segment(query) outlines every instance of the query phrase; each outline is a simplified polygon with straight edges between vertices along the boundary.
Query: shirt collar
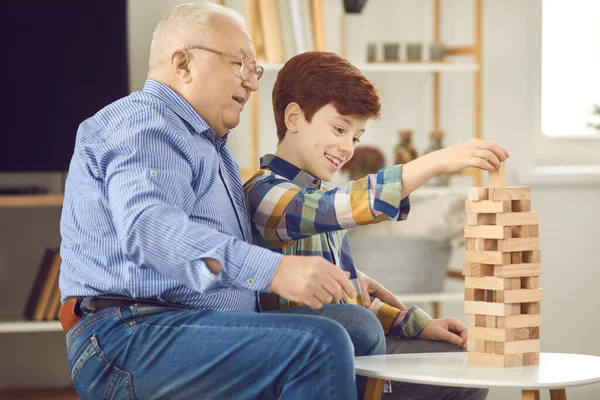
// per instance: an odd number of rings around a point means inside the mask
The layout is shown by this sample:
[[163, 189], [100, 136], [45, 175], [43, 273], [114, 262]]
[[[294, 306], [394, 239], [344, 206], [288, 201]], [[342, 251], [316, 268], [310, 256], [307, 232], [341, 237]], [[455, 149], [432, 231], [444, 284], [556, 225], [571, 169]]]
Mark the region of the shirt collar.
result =
[[142, 90], [143, 93], [150, 94], [158, 98], [162, 101], [174, 112], [188, 123], [197, 133], [208, 135], [213, 142], [220, 142], [225, 143], [229, 135], [228, 131], [221, 140], [215, 140], [215, 133], [202, 118], [184, 98], [178, 93], [163, 83], [152, 79], [147, 79]]
[[261, 168], [267, 168], [279, 175], [291, 181], [301, 188], [311, 187], [320, 188], [321, 184], [321, 180], [304, 171], [283, 159], [271, 154], [267, 154], [261, 158]]

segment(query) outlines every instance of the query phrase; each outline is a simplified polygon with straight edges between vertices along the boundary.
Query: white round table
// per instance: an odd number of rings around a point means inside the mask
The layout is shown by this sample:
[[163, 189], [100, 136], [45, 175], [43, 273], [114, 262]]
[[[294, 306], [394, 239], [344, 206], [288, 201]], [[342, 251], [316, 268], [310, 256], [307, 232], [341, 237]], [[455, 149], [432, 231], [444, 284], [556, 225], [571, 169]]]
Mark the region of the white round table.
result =
[[503, 387], [519, 388], [523, 390], [523, 399], [539, 399], [539, 389], [550, 389], [552, 399], [566, 399], [566, 388], [600, 382], [600, 356], [562, 353], [540, 353], [540, 364], [535, 366], [509, 367], [505, 368], [468, 365], [467, 352], [429, 353], [355, 357], [355, 374], [369, 377], [399, 381], [443, 386], [484, 388]]

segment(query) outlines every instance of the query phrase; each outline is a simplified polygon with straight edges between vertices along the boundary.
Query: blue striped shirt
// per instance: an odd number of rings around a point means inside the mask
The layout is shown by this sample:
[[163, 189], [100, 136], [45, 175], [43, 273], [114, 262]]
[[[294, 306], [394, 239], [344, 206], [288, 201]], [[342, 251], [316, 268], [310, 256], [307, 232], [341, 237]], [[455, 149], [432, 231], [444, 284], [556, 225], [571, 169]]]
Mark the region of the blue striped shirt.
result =
[[[62, 235], [60, 286], [63, 302], [74, 296], [116, 295], [184, 304], [194, 308], [227, 311], [256, 311], [258, 292], [266, 290], [283, 256], [253, 245], [248, 209], [246, 205], [238, 168], [226, 144], [228, 134], [219, 139], [206, 123], [182, 97], [161, 82], [147, 80], [143, 89], [109, 105], [80, 125], [65, 187], [65, 196], [60, 225]], [[202, 258], [216, 258], [224, 267], [223, 272], [214, 275], [209, 270]]]

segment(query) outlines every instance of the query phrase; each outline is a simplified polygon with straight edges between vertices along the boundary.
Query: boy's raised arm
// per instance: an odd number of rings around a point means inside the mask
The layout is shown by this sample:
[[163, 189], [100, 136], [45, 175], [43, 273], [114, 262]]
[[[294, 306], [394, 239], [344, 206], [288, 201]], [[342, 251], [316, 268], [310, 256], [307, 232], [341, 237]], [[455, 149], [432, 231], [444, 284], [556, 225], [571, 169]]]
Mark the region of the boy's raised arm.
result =
[[244, 187], [252, 218], [261, 235], [269, 245], [279, 248], [285, 247], [286, 243], [319, 233], [351, 228], [386, 220], [405, 220], [410, 208], [409, 198], [402, 199], [402, 166], [398, 165], [367, 176], [359, 180], [350, 182], [346, 187], [324, 190], [311, 187], [301, 188], [292, 182], [275, 174], [268, 170], [263, 170], [263, 174], [253, 177]]

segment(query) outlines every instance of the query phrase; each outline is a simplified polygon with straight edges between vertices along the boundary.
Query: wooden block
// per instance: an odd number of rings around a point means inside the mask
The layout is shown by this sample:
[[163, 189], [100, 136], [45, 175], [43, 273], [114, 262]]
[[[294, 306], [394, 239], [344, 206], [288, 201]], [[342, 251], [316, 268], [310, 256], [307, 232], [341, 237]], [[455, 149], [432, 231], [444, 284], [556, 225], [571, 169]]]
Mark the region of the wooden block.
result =
[[530, 277], [525, 277], [521, 278], [521, 287], [525, 289], [539, 289], [539, 276], [528, 276]]
[[467, 213], [467, 225], [496, 225], [497, 215], [506, 215], [504, 214], [482, 213]]
[[486, 315], [486, 325], [484, 325], [488, 328], [496, 328], [496, 318], [499, 318], [495, 316]]
[[510, 226], [533, 225], [538, 225], [538, 216], [537, 212], [514, 212], [509, 213], [497, 214], [493, 214], [495, 217], [495, 221], [494, 225]]
[[519, 290], [511, 290], [497, 291], [497, 297], [500, 293], [504, 299], [498, 301], [501, 301], [508, 304], [515, 303], [523, 303], [538, 302], [543, 300], [544, 296], [543, 289], [521, 289]]
[[487, 239], [475, 238], [475, 250], [480, 251], [497, 251], [498, 249], [498, 241], [495, 239]]
[[523, 263], [540, 263], [541, 261], [541, 254], [540, 250], [533, 250], [531, 251], [524, 251], [522, 254], [522, 259]]
[[530, 187], [520, 186], [522, 187], [516, 187], [494, 188], [490, 187], [488, 193], [488, 199], [493, 201], [510, 200], [530, 200], [531, 196], [531, 191]]
[[529, 331], [529, 336], [528, 334], [529, 339], [539, 339], [539, 326], [534, 327], [527, 328]]
[[521, 285], [521, 281], [520, 278], [501, 278], [490, 276], [492, 277], [476, 277], [467, 276], [465, 279], [465, 287], [468, 288], [484, 289], [495, 290], [509, 290], [520, 289]]
[[[479, 201], [475, 201], [465, 200], [465, 211], [468, 213], [507, 213], [512, 211], [511, 201], [497, 201], [497, 202], [486, 200]], [[515, 201], [521, 201], [520, 199]]]
[[492, 290], [485, 290], [484, 295], [484, 301], [487, 302], [493, 303], [497, 302], [496, 299], [496, 291]]
[[[479, 327], [468, 327], [468, 338], [473, 339], [488, 340], [498, 342], [508, 342], [528, 340], [529, 338], [529, 328], [501, 328]], [[531, 350], [529, 351], [521, 351], [524, 352], [532, 352], [536, 350]]]
[[506, 239], [511, 238], [511, 228], [509, 227], [489, 225], [484, 225], [474, 226], [466, 225], [464, 228], [464, 237], [469, 238], [499, 239]]
[[476, 352], [485, 353], [485, 344], [487, 342], [483, 340], [467, 339], [467, 350], [470, 351]]
[[474, 352], [468, 352], [468, 363], [471, 365], [487, 366], [496, 367], [506, 367], [523, 366], [523, 354], [493, 354]]
[[511, 252], [511, 264], [521, 264], [522, 262], [522, 252]]
[[512, 334], [510, 329], [491, 328], [483, 327], [468, 327], [468, 338], [475, 339], [483, 340], [498, 341], [505, 342], [510, 340]]
[[497, 239], [469, 238], [466, 238], [465, 243], [465, 250], [492, 251], [498, 251]]
[[492, 303], [488, 303], [479, 301], [465, 301], [465, 313], [468, 314], [493, 315], [498, 316], [508, 316], [517, 315], [521, 314], [521, 306], [517, 304]]
[[477, 326], [475, 325], [476, 321], [476, 314], [467, 314], [465, 315], [466, 319], [466, 322], [467, 326]]
[[497, 328], [522, 328], [539, 327], [541, 323], [541, 316], [538, 314], [522, 314], [520, 315], [514, 315], [510, 316], [496, 317], [496, 322]]
[[535, 352], [533, 353], [527, 353], [523, 354], [523, 366], [534, 365], [539, 365], [539, 352]]
[[518, 354], [534, 352], [540, 352], [540, 340], [518, 340], [520, 341], [504, 342], [495, 342], [495, 347], [494, 352], [497, 354]]
[[511, 232], [512, 238], [535, 238], [539, 237], [539, 230], [537, 225], [524, 225], [520, 226], [512, 226]]
[[486, 315], [476, 314], [475, 317], [475, 327], [486, 327]]
[[[524, 303], [520, 304], [520, 313], [523, 314], [540, 314], [541, 310], [541, 307], [539, 302], [532, 302], [530, 303]], [[515, 314], [510, 314], [513, 315]]]
[[488, 200], [488, 191], [489, 189], [485, 187], [476, 187], [474, 188], [468, 188], [468, 200], [474, 201], [487, 200]]
[[[505, 278], [528, 277], [538, 277], [541, 273], [540, 263], [523, 263], [525, 264], [520, 264], [498, 265], [494, 266], [494, 276], [499, 277]], [[521, 287], [525, 288], [521, 281]]]
[[485, 344], [484, 347], [485, 353], [494, 354], [495, 352], [495, 343], [497, 343], [493, 341], [489, 341], [485, 340], [484, 343]]
[[483, 301], [484, 299], [484, 291], [481, 289], [477, 289], [473, 288], [465, 287], [465, 300], [470, 301]]
[[539, 238], [535, 237], [520, 237], [518, 238], [514, 238], [498, 240], [497, 246], [497, 250], [500, 251], [510, 252], [525, 251], [539, 250]]
[[506, 179], [505, 162], [501, 162], [499, 169], [492, 171], [488, 171], [488, 186], [491, 188], [502, 188], [506, 187]]
[[463, 265], [463, 275], [468, 276], [494, 276], [494, 266], [489, 264], [474, 263], [470, 262], [464, 262]]
[[531, 212], [531, 209], [530, 200], [512, 200], [511, 203], [511, 208], [512, 212]]
[[498, 265], [506, 264], [510, 264], [511, 257], [510, 253], [506, 252], [484, 251], [474, 251], [466, 250], [466, 261], [470, 263], [476, 263]]

